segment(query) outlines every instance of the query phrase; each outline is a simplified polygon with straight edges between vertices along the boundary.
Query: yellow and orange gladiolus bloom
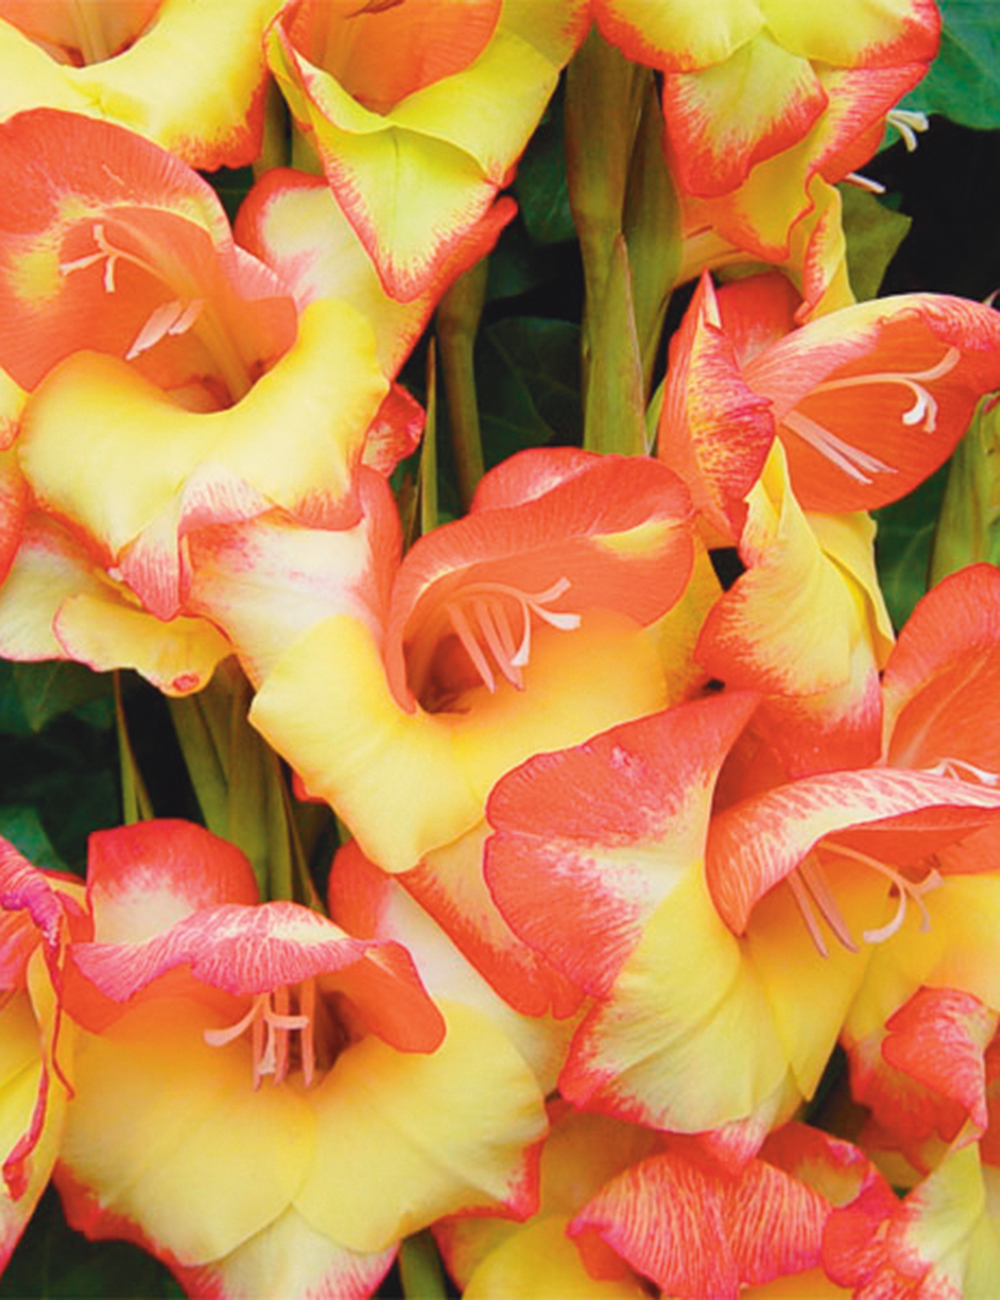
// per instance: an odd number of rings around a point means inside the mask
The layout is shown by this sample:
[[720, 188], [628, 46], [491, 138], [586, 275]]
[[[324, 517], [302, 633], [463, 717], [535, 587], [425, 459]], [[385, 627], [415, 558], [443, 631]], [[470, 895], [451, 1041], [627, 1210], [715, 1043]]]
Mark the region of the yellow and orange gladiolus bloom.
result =
[[[70, 1222], [91, 1237], [126, 1237], [154, 1252], [192, 1291], [225, 1294], [369, 1296], [390, 1264], [399, 1239], [447, 1213], [505, 1209], [523, 1217], [538, 1198], [535, 1147], [547, 1129], [542, 1097], [532, 1073], [500, 1029], [462, 1005], [434, 1005], [404, 947], [393, 941], [353, 937], [318, 912], [285, 902], [259, 903], [250, 865], [234, 847], [185, 822], [147, 822], [92, 837], [87, 887], [95, 939], [74, 945], [66, 1002], [79, 1027], [76, 1077], [56, 1176]], [[484, 1095], [495, 1098], [487, 1118], [480, 1103]]]
[[267, 70], [262, 47], [262, 35], [280, 0], [213, 0], [195, 5], [177, 0], [0, 0], [0, 59], [5, 70], [0, 96], [0, 120], [37, 107], [57, 108], [115, 122], [150, 139], [190, 165], [206, 170], [247, 165], [256, 160], [262, 141]]
[[4, 615], [4, 654], [16, 658], [73, 657], [98, 668], [132, 665], [172, 694], [199, 688], [229, 647], [214, 627], [185, 616], [184, 537], [206, 523], [251, 518], [275, 509], [307, 522], [337, 526], [358, 517], [355, 477], [369, 427], [389, 387], [377, 361], [371, 328], [348, 304], [325, 297], [299, 310], [289, 284], [236, 245], [216, 195], [193, 171], [152, 144], [117, 126], [43, 109], [0, 125], [2, 162], [19, 197], [0, 223], [0, 360], [5, 376], [4, 544], [11, 573], [0, 593]]
[[548, 0], [461, 0], [443, 5], [433, 0], [410, 0], [406, 5], [356, 4], [341, 0], [295, 0], [285, 4], [267, 32], [268, 61], [299, 126], [314, 147], [330, 187], [375, 264], [387, 293], [404, 302], [420, 296], [506, 184], [556, 85], [559, 74], [584, 32], [586, 0], [555, 4]]

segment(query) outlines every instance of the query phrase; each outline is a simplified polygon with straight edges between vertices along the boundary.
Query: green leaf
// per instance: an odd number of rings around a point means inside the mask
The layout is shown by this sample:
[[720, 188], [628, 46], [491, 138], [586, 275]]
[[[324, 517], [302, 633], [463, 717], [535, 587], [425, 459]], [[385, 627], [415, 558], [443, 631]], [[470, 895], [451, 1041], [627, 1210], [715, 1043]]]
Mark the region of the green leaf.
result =
[[579, 441], [582, 424], [580, 393], [580, 328], [569, 322], [532, 317], [510, 317], [482, 330], [476, 351], [476, 372], [485, 451], [490, 466], [526, 447]]
[[110, 675], [96, 673], [82, 665], [58, 660], [34, 663], [12, 663], [0, 660], [0, 732], [16, 735], [26, 735], [39, 732], [51, 721], [65, 713], [96, 701], [102, 701], [99, 710], [88, 709], [85, 719], [109, 727], [113, 716]]
[[564, 125], [561, 95], [557, 95], [529, 144], [519, 164], [514, 190], [527, 231], [536, 244], [549, 245], [575, 239], [576, 233], [570, 206], [564, 146]]
[[901, 107], [940, 114], [959, 124], [980, 129], [1000, 127], [1000, 6], [993, 0], [941, 0], [943, 27], [940, 51], [927, 76], [903, 101]]
[[888, 609], [897, 630], [903, 626], [918, 601], [928, 590], [932, 544], [945, 486], [947, 467], [942, 467], [907, 497], [875, 512], [878, 529], [876, 541], [876, 557], [879, 576]]
[[842, 221], [847, 244], [847, 261], [850, 284], [857, 298], [863, 301], [876, 297], [889, 264], [908, 232], [912, 222], [910, 218], [885, 206], [876, 196], [852, 185], [839, 186], [842, 202]]
[[66, 864], [55, 850], [35, 809], [29, 805], [9, 804], [0, 807], [0, 836], [7, 840], [36, 867], [63, 871], [67, 870]]

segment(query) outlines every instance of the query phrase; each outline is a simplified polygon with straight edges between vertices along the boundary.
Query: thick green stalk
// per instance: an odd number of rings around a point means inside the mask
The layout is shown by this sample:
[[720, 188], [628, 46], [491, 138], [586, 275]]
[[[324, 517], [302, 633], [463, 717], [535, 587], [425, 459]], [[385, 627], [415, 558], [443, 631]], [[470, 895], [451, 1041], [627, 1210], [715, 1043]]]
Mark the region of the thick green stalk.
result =
[[443, 297], [437, 310], [436, 329], [448, 417], [462, 503], [467, 507], [484, 472], [484, 466], [474, 367], [474, 346], [485, 300], [487, 272], [487, 260], [483, 259], [455, 282]]

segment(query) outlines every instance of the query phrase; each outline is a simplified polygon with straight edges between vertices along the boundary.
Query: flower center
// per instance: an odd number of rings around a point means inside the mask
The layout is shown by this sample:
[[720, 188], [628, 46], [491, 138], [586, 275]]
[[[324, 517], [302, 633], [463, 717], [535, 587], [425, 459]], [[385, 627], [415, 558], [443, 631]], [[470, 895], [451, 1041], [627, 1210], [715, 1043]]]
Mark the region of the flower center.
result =
[[[858, 953], [859, 947], [835, 898], [823, 866], [814, 853], [808, 857], [786, 878], [808, 931], [818, 952], [825, 957], [829, 957], [829, 950], [820, 925], [820, 916], [840, 944], [849, 951]], [[922, 896], [942, 885], [943, 881], [936, 868], [931, 867], [922, 881], [914, 882], [895, 869], [851, 848], [839, 844], [829, 846], [838, 856], [848, 858], [870, 868], [889, 880], [898, 897], [897, 909], [891, 919], [883, 926], [863, 931], [863, 941], [869, 944], [879, 944], [893, 936], [902, 926], [909, 901], [917, 906], [921, 914], [921, 931], [926, 932], [930, 925], [930, 917]]]
[[250, 1034], [253, 1065], [253, 1089], [258, 1090], [264, 1077], [270, 1075], [275, 1084], [281, 1084], [293, 1069], [301, 1069], [304, 1085], [309, 1088], [315, 1076], [316, 1060], [314, 1025], [316, 1013], [315, 980], [309, 979], [291, 988], [286, 987], [254, 996], [249, 1011], [234, 1024], [220, 1029], [204, 1031], [204, 1040], [210, 1046], [224, 1046], [246, 1033]]
[[567, 631], [580, 627], [581, 617], [578, 613], [554, 611], [546, 607], [562, 596], [572, 585], [564, 576], [541, 593], [528, 593], [512, 585], [488, 582], [472, 583], [462, 588], [460, 600], [449, 601], [445, 608], [450, 623], [487, 689], [492, 693], [497, 689], [497, 672], [519, 691], [524, 687], [522, 669], [529, 663], [531, 650], [532, 616], [555, 628]]
[[894, 108], [887, 113], [886, 124], [894, 128], [902, 139], [908, 152], [914, 152], [918, 146], [918, 133], [926, 132], [929, 128], [929, 119], [925, 113], [917, 111], [898, 108]]
[[59, 269], [64, 277], [103, 263], [102, 285], [105, 294], [112, 295], [120, 291], [117, 279], [119, 264], [124, 262], [145, 272], [167, 288], [171, 298], [155, 307], [142, 325], [125, 354], [125, 360], [132, 361], [166, 338], [191, 333], [208, 353], [233, 403], [238, 402], [252, 386], [253, 379], [243, 358], [208, 299], [197, 295], [191, 275], [182, 267], [164, 264], [162, 250], [147, 238], [137, 222], [125, 222], [120, 219], [115, 221], [134, 248], [125, 248], [110, 235], [105, 222], [95, 221], [90, 230], [97, 251], [60, 262]]
[[[918, 372], [899, 372], [883, 371], [831, 380], [818, 384], [809, 396], [872, 385], [900, 385], [913, 395], [913, 403], [900, 417], [905, 426], [919, 425], [927, 433], [934, 433], [937, 427], [938, 403], [926, 385], [950, 373], [960, 361], [961, 351], [952, 345], [936, 365]], [[874, 473], [894, 473], [894, 468], [840, 438], [824, 426], [799, 411], [792, 410], [781, 421], [785, 427], [858, 482], [870, 484]]]

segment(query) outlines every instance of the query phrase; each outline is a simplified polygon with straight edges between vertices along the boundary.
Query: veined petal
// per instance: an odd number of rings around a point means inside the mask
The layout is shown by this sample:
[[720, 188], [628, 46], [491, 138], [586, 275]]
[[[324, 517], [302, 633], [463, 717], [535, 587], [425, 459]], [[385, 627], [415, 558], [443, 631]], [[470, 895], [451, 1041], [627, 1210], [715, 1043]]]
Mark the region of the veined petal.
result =
[[430, 1051], [439, 1043], [444, 1028], [405, 951], [397, 943], [353, 939], [322, 915], [292, 903], [276, 902], [255, 905], [223, 904], [196, 910], [159, 934], [140, 942], [80, 944], [72, 950], [75, 968], [107, 997], [123, 1004], [174, 970], [183, 969], [202, 984], [237, 995], [266, 993], [317, 977], [356, 1005], [367, 1024], [399, 1050]]
[[668, 1151], [635, 1164], [604, 1187], [572, 1222], [570, 1233], [595, 1232], [643, 1275], [652, 1278], [667, 1295], [709, 1296], [735, 1300], [747, 1285], [759, 1284], [787, 1273], [798, 1273], [821, 1262], [822, 1231], [830, 1208], [815, 1190], [761, 1160], [754, 1160], [736, 1177], [693, 1156]]
[[571, 750], [535, 756], [500, 780], [490, 796], [486, 812], [495, 833], [487, 843], [485, 873], [492, 895], [513, 929], [571, 979], [593, 996], [607, 996], [623, 963], [642, 938], [643, 926], [679, 879], [701, 860], [711, 801], [719, 768], [757, 702], [755, 697], [728, 694], [684, 705], [612, 729]]
[[[522, 1217], [537, 1204], [537, 1152], [533, 1150], [547, 1128], [543, 1100], [530, 1070], [499, 1029], [479, 1013], [456, 1005], [446, 1008], [449, 1034], [434, 1054], [402, 1056], [371, 1037], [345, 1051], [312, 1098], [316, 1115], [316, 1162], [294, 1204], [313, 1228], [357, 1251], [376, 1251], [446, 1214], [504, 1207]], [[339, 1171], [336, 1180], [330, 1181], [331, 1164]], [[484, 1110], [481, 1100], [488, 1095], [492, 1103]]]

